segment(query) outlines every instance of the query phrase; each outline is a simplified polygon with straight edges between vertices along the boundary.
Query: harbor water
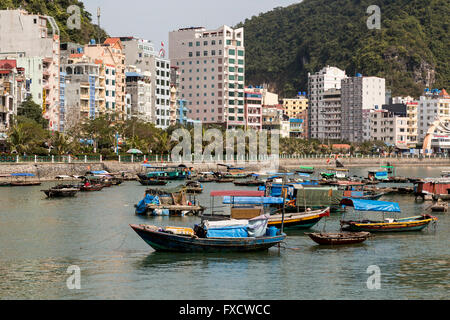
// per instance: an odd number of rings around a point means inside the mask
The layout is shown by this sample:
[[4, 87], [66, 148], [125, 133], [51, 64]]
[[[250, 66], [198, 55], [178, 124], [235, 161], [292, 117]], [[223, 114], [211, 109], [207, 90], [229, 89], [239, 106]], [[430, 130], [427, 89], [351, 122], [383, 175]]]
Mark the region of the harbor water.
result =
[[[266, 252], [231, 254], [187, 254], [155, 252], [130, 228], [128, 224], [148, 224], [162, 226], [193, 226], [200, 221], [198, 217], [136, 217], [134, 205], [142, 199], [146, 188], [134, 180], [118, 186], [91, 193], [79, 193], [75, 198], [47, 199], [41, 190], [53, 183], [45, 183], [37, 187], [0, 187], [0, 299], [163, 299], [189, 300], [256, 299], [281, 300], [316, 299], [448, 299], [450, 286], [450, 214], [433, 214], [439, 218], [438, 223], [420, 232], [377, 234], [363, 244], [334, 247], [323, 247], [316, 244], [301, 230], [288, 231], [288, 238], [281, 248], [273, 248]], [[399, 202], [403, 217], [419, 215], [429, 206], [430, 202], [415, 202], [412, 195], [385, 196], [379, 200]], [[232, 184], [204, 183], [205, 191], [197, 197], [202, 205], [210, 207], [210, 190], [256, 190], [256, 188], [236, 187]], [[396, 176], [417, 177], [439, 177], [444, 168], [397, 168]], [[337, 232], [342, 214], [333, 214], [330, 218], [324, 219], [310, 230]], [[67, 271], [72, 265], [80, 268], [81, 289], [69, 289], [66, 283], [73, 273]], [[366, 272], [371, 265], [380, 269], [380, 289], [369, 289], [368, 280], [374, 274]], [[375, 168], [351, 168], [350, 175], [367, 176], [367, 171]], [[172, 181], [168, 187], [180, 184]]]

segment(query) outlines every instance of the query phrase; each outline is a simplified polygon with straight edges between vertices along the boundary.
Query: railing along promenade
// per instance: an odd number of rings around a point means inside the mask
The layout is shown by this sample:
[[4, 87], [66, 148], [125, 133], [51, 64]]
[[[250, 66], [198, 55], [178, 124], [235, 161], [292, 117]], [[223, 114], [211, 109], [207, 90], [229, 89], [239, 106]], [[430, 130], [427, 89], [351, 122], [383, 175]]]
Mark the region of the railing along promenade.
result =
[[[171, 159], [171, 155], [118, 155], [105, 157], [101, 155], [80, 155], [82, 156], [71, 155], [55, 156], [57, 155], [44, 156], [30, 155], [32, 156], [12, 155], [0, 155], [0, 163], [100, 163], [110, 161], [115, 161], [127, 163], [140, 163], [145, 162], [156, 163], [161, 162], [178, 164], [183, 162], [181, 159]], [[373, 154], [367, 155], [361, 154], [355, 155], [339, 154], [339, 159], [380, 159], [450, 159], [447, 154], [429, 154], [425, 155], [413, 154]], [[296, 159], [300, 160], [311, 159], [335, 160], [337, 154], [297, 154], [293, 155], [281, 154], [279, 157], [280, 160], [287, 159]], [[274, 158], [268, 155], [255, 157], [249, 156], [242, 157], [234, 156], [225, 156], [219, 158], [219, 161], [227, 162], [230, 161], [247, 161], [245, 162], [268, 161]], [[210, 157], [201, 157], [197, 159], [192, 155], [190, 160], [184, 162], [194, 162], [194, 161], [208, 162], [215, 162], [216, 160]]]

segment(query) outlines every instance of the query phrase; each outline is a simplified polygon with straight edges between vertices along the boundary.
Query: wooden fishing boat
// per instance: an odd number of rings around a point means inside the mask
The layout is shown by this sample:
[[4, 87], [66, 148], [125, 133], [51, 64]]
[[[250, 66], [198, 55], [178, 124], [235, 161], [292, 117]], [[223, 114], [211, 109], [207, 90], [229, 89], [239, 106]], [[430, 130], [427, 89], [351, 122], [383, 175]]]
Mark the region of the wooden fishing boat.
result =
[[217, 183], [233, 183], [234, 181], [234, 179], [230, 178], [219, 178], [214, 181]]
[[339, 233], [306, 233], [311, 239], [320, 245], [344, 245], [361, 243], [367, 240], [370, 236], [370, 232], [341, 232]]
[[150, 246], [157, 251], [172, 252], [201, 252], [205, 253], [222, 252], [242, 252], [263, 251], [281, 243], [286, 238], [285, 234], [274, 236], [235, 238], [200, 238], [195, 235], [180, 235], [165, 231], [164, 229], [152, 226], [140, 225], [130, 225], [131, 228]]
[[57, 176], [56, 178], [59, 183], [53, 187], [45, 190], [40, 190], [45, 193], [48, 198], [74, 197], [80, 190], [80, 188], [77, 184], [71, 183], [65, 183], [64, 185], [64, 180], [68, 179], [72, 181], [75, 177], [71, 176]]
[[296, 170], [297, 174], [298, 173], [313, 174], [315, 172], [315, 168], [313, 167], [301, 166], [300, 169]]
[[144, 180], [140, 178], [137, 180], [139, 181], [141, 185], [148, 186], [163, 186], [168, 184], [168, 181], [166, 180], [150, 179], [146, 179]]
[[431, 211], [434, 212], [447, 212], [448, 210], [448, 203], [443, 201], [444, 200], [439, 199], [435, 204], [431, 206]]
[[38, 180], [27, 180], [28, 177], [35, 177], [35, 175], [31, 173], [12, 173], [14, 174], [10, 174], [10, 176], [16, 178], [16, 180], [11, 180], [10, 185], [12, 187], [35, 186], [37, 186], [41, 185], [41, 183], [38, 178]]
[[258, 180], [254, 179], [256, 180], [240, 181], [236, 181], [235, 180], [234, 185], [239, 186], [245, 186], [249, 187], [258, 186], [264, 186], [265, 184], [265, 182], [260, 180]]
[[[318, 223], [321, 219], [330, 215], [330, 208], [326, 208], [321, 210], [311, 211], [292, 213], [286, 213], [284, 217], [284, 228], [295, 228], [308, 229], [312, 227]], [[283, 222], [282, 214], [278, 214], [276, 215], [272, 215], [269, 219], [268, 225], [280, 228]]]
[[185, 189], [187, 193], [194, 194], [202, 193], [203, 191], [203, 187], [199, 182], [195, 181], [188, 181], [185, 185]]
[[79, 191], [79, 189], [73, 188], [52, 188], [45, 190], [40, 190], [45, 193], [48, 198], [52, 198], [69, 197], [74, 197]]
[[102, 185], [96, 184], [94, 185], [84, 185], [80, 186], [80, 191], [83, 192], [91, 192], [100, 191], [105, 187]]
[[[343, 231], [364, 232], [396, 232], [419, 231], [423, 230], [426, 227], [432, 222], [437, 222], [437, 218], [428, 214], [422, 214], [424, 215], [397, 219], [393, 218], [385, 219], [381, 221], [365, 220], [359, 220], [341, 221], [341, 228]], [[386, 212], [390, 213], [401, 212], [398, 203], [378, 201], [355, 199], [346, 198], [341, 201], [341, 204], [354, 207], [358, 211], [383, 212], [383, 216]]]

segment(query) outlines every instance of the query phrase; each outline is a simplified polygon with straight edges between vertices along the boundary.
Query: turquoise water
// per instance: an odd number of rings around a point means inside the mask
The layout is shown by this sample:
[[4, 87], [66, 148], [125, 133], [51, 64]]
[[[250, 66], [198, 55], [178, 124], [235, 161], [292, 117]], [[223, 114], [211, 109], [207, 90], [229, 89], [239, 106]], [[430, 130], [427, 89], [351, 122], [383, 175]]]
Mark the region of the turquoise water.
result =
[[[155, 253], [128, 225], [144, 223], [156, 225], [192, 226], [200, 220], [194, 217], [176, 218], [161, 217], [153, 218], [135, 216], [133, 207], [143, 196], [145, 187], [133, 181], [95, 193], [81, 193], [73, 199], [47, 200], [41, 190], [51, 182], [39, 187], [15, 188], [0, 188], [0, 299], [257, 299], [281, 300], [302, 299], [447, 299], [450, 286], [450, 214], [437, 214], [439, 221], [436, 228], [431, 227], [421, 232], [377, 235], [363, 244], [332, 248], [318, 246], [301, 231], [289, 231], [284, 249], [273, 248], [266, 252], [246, 254], [189, 254]], [[430, 204], [415, 202], [412, 196], [383, 197], [382, 200], [399, 202], [404, 217], [419, 214]], [[418, 177], [439, 176], [441, 171], [449, 168], [398, 168], [397, 175]], [[369, 275], [366, 268], [375, 264], [381, 269], [381, 290], [369, 290], [366, 283]], [[81, 268], [81, 290], [68, 290], [66, 282], [71, 275], [66, 271], [72, 264]], [[233, 184], [205, 184], [206, 190], [199, 198], [203, 205], [210, 206], [209, 191], [221, 189], [236, 189]], [[334, 215], [315, 226], [312, 230], [338, 231], [340, 215]], [[366, 175], [369, 168], [351, 169], [351, 174]]]

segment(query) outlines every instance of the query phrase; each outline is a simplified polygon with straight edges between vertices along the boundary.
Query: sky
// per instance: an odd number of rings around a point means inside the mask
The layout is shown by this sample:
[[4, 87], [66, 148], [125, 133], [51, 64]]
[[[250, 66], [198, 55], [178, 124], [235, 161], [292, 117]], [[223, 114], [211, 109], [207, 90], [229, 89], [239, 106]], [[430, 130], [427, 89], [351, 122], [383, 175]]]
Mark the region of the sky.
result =
[[208, 29], [215, 29], [223, 25], [233, 26], [255, 15], [269, 11], [276, 7], [282, 7], [301, 2], [300, 0], [175, 0], [82, 0], [86, 10], [92, 14], [93, 23], [97, 24], [97, 8], [101, 7], [100, 25], [110, 36], [133, 36], [153, 41], [156, 50], [162, 41], [168, 47], [168, 33], [181, 28], [195, 26], [202, 26]]

